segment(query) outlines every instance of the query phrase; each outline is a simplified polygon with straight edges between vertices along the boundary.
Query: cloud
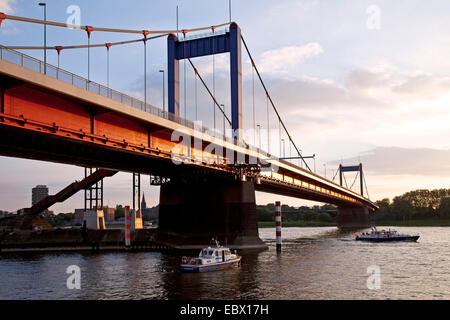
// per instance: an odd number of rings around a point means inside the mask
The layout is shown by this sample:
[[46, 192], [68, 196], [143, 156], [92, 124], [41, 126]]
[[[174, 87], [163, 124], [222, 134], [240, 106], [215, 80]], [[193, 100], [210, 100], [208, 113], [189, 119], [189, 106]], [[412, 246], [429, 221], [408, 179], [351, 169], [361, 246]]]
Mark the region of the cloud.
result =
[[309, 43], [305, 45], [295, 46], [287, 46], [279, 49], [269, 50], [262, 53], [258, 64], [260, 72], [275, 73], [288, 73], [293, 68], [307, 60], [324, 52], [323, 49], [318, 43], [314, 42], [315, 43]]
[[362, 90], [375, 88], [382, 87], [388, 85], [391, 78], [390, 75], [382, 71], [375, 72], [365, 69], [359, 69], [353, 70], [347, 72], [345, 77], [346, 79], [346, 84], [347, 88], [354, 89], [358, 89]]
[[[17, 0], [0, 0], [0, 12], [6, 13], [7, 14], [11, 14], [15, 12], [15, 5]], [[3, 35], [13, 35], [19, 33], [19, 29], [15, 26], [11, 24], [7, 21], [3, 21], [2, 25], [0, 29], [0, 33]]]
[[[304, 76], [297, 78], [285, 78], [280, 75], [266, 78], [265, 82], [272, 98], [283, 119], [292, 130], [294, 135], [298, 135], [304, 141], [306, 133], [315, 134], [318, 129], [327, 131], [331, 128], [337, 129], [342, 126], [366, 125], [371, 119], [364, 116], [362, 112], [377, 112], [389, 109], [390, 105], [381, 99], [366, 92], [352, 87], [341, 86], [330, 80]], [[256, 122], [266, 124], [266, 99], [263, 91], [257, 83], [255, 97], [256, 113]], [[244, 111], [249, 109], [253, 102], [251, 92], [252, 85], [251, 78], [243, 80], [243, 97]], [[270, 112], [273, 125], [276, 125], [275, 116], [270, 107]], [[248, 118], [251, 114], [247, 113], [243, 115]]]
[[449, 92], [450, 88], [450, 78], [447, 77], [439, 78], [430, 74], [423, 73], [419, 73], [408, 78], [403, 82], [401, 84], [397, 85], [392, 88], [393, 92], [400, 94], [407, 95], [411, 95], [415, 97], [420, 96], [430, 98], [435, 98], [441, 95]]
[[6, 13], [9, 14], [14, 12], [14, 6], [16, 2], [16, 0], [0, 0], [0, 12]]
[[[359, 156], [343, 160], [344, 164], [352, 164], [363, 163], [363, 169], [373, 176], [392, 175], [401, 176], [405, 175], [414, 176], [428, 176], [441, 177], [450, 176], [450, 149], [446, 150], [433, 149], [429, 148], [412, 148], [390, 147], [378, 147], [363, 153]], [[341, 162], [337, 160], [330, 163], [331, 164], [337, 165]]]

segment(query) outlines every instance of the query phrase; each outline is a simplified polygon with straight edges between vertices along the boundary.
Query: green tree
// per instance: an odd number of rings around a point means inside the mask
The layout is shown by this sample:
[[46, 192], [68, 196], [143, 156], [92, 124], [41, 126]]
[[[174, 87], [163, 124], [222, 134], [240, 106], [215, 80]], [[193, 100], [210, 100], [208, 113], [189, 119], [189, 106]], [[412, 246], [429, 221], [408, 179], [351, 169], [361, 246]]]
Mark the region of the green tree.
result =
[[381, 200], [379, 200], [375, 202], [377, 206], [380, 206], [378, 207], [382, 208], [390, 207], [390, 202], [389, 198], [385, 198]]
[[257, 212], [257, 220], [260, 221], [274, 221], [275, 219], [275, 215], [274, 211], [272, 211], [266, 206], [257, 206], [256, 210]]
[[378, 212], [382, 216], [390, 215], [391, 213], [391, 204], [389, 199], [388, 198], [384, 198], [384, 199], [376, 201], [375, 204], [379, 207]]
[[335, 205], [327, 204], [323, 205], [320, 208], [320, 210], [335, 210], [338, 208]]
[[391, 214], [395, 217], [400, 219], [406, 217], [410, 218], [413, 214], [413, 206], [409, 200], [402, 197], [394, 197], [392, 205]]
[[444, 217], [450, 217], [450, 197], [447, 197], [442, 199], [439, 207], [439, 216]]
[[328, 213], [324, 212], [320, 212], [315, 214], [314, 219], [315, 220], [323, 222], [333, 222], [333, 219]]

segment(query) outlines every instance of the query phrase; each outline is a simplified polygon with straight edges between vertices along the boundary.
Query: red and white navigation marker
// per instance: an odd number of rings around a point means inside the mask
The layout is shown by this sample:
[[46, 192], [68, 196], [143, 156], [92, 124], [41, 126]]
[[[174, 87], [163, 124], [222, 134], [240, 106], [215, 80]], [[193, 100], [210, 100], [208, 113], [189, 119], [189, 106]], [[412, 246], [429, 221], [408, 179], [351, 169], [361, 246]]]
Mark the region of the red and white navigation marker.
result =
[[282, 242], [281, 233], [281, 224], [282, 226], [281, 219], [281, 206], [280, 201], [276, 201], [275, 205], [276, 213], [275, 222], [276, 220], [276, 248], [277, 252], [281, 252], [281, 246]]
[[130, 247], [131, 245], [131, 219], [130, 208], [131, 207], [127, 206], [125, 208], [125, 245], [126, 247]]

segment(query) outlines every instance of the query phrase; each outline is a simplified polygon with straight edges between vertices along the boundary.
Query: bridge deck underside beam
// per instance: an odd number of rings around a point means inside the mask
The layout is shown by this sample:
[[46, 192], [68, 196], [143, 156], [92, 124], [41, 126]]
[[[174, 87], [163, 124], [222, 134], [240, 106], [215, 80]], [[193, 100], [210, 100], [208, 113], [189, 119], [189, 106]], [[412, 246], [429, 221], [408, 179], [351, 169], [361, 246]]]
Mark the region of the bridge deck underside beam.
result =
[[17, 128], [10, 128], [0, 125], [0, 156], [15, 157], [34, 160], [38, 160], [72, 165], [76, 165], [84, 167], [89, 166], [127, 172], [138, 172], [144, 174], [154, 175], [166, 177], [176, 177], [194, 175], [201, 173], [221, 176], [225, 173], [207, 167], [180, 165], [174, 166], [169, 156], [162, 156], [158, 157], [134, 151], [134, 152], [99, 144], [80, 141], [73, 139], [65, 139], [59, 136], [42, 133], [33, 132]]

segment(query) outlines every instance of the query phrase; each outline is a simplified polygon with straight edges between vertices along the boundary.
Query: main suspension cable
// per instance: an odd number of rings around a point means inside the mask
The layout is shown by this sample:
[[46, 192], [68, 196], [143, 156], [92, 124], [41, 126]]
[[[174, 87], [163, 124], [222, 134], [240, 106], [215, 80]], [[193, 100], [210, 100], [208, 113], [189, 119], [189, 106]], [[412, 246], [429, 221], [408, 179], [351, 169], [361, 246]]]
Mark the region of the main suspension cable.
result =
[[251, 67], [252, 71], [252, 96], [253, 114], [253, 121], [254, 139], [254, 144], [256, 147], [256, 124], [255, 107], [255, 86], [254, 75], [254, 71], [253, 67]]
[[229, 119], [224, 111], [221, 107], [212, 93], [199, 73], [197, 68], [194, 65], [190, 58], [187, 58], [187, 59], [190, 63], [194, 71], [213, 100], [214, 104], [217, 106], [224, 116], [230, 125], [231, 127], [232, 123], [230, 119]]
[[370, 196], [368, 190], [367, 184], [365, 178], [365, 176], [366, 175], [362, 174], [363, 179], [367, 195], [367, 199], [370, 199]]
[[338, 171], [339, 173], [339, 169], [340, 168], [336, 169], [336, 171], [332, 179], [332, 181], [335, 181], [335, 179], [337, 175]]
[[348, 190], [348, 185], [346, 180], [345, 175], [343, 172], [342, 175], [343, 176], [346, 187]]
[[[49, 46], [45, 47], [41, 46], [2, 46], [6, 49], [15, 50], [56, 50], [79, 49], [88, 48], [88, 45], [71, 45], [69, 46]], [[99, 47], [123, 45], [141, 42], [145, 40], [145, 38], [138, 39], [125, 41], [115, 42], [89, 45], [90, 48], [94, 48]], [[170, 35], [168, 34], [162, 34], [147, 38], [147, 40], [151, 40]]]
[[354, 185], [355, 184], [357, 179], [359, 175], [359, 171], [358, 171], [352, 184], [350, 187], [350, 189], [352, 189]]
[[[214, 32], [214, 28], [212, 28], [213, 35], [212, 42], [213, 53], [212, 54], [212, 72], [213, 92], [214, 97], [215, 95], [215, 49]], [[214, 131], [216, 128], [216, 116], [214, 104], [213, 105], [213, 112], [214, 122], [213, 120], [214, 126]]]
[[[131, 34], [142, 34], [143, 30], [118, 29], [114, 28], [95, 27], [89, 26], [83, 26], [57, 22], [29, 18], [9, 15], [0, 12], [0, 27], [3, 20], [12, 20], [31, 23], [47, 25], [58, 27], [61, 27], [89, 31], [87, 30], [102, 32], [124, 33]], [[179, 30], [148, 30], [148, 34], [160, 34], [165, 33], [165, 34], [186, 32], [185, 33], [202, 31], [207, 30], [211, 28], [211, 26], [206, 27], [202, 27], [189, 29]], [[219, 28], [227, 26], [231, 24], [230, 22], [219, 24], [220, 25], [215, 25], [214, 28]]]
[[260, 74], [253, 59], [249, 49], [242, 35], [241, 34], [241, 38], [247, 53], [249, 57], [261, 83], [266, 93], [266, 95], [272, 106], [287, 135], [289, 139], [293, 145], [297, 153], [301, 158], [303, 162], [308, 169], [308, 170], [312, 172], [311, 168], [308, 165], [305, 160], [302, 156], [301, 153], [295, 144], [279, 114], [264, 83]]

